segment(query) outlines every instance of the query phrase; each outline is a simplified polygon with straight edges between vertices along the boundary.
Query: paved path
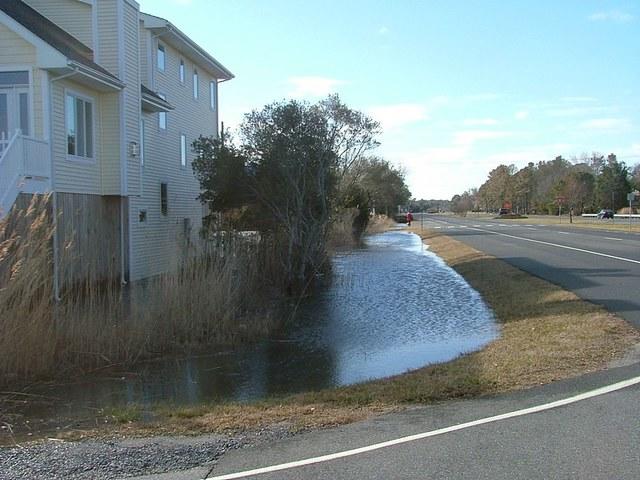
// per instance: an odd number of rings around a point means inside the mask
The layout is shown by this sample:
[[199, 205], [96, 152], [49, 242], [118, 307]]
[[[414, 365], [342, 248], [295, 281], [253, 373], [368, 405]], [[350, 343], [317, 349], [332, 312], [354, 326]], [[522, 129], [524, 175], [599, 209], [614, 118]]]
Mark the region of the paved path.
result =
[[[269, 479], [591, 479], [640, 479], [640, 417], [638, 410], [640, 387], [636, 385], [550, 410], [476, 426], [324, 462], [258, 475], [241, 475], [235, 478]], [[603, 305], [640, 327], [640, 235], [572, 229], [560, 226], [518, 225], [500, 221], [427, 217], [424, 226], [446, 230], [448, 235], [571, 290], [586, 299]], [[224, 456], [209, 474], [209, 478], [230, 478], [235, 473], [354, 449], [552, 402], [640, 375], [640, 364], [631, 361], [629, 365], [513, 394], [418, 408], [405, 412], [322, 432], [316, 432], [257, 448], [240, 450]], [[203, 478], [202, 472], [194, 473], [181, 478]]]

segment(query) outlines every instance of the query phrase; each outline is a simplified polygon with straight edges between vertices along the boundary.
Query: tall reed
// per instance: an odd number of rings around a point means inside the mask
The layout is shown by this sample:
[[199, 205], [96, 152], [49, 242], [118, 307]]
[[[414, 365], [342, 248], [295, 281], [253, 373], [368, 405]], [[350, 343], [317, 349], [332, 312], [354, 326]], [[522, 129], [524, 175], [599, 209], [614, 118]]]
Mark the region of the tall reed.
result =
[[[125, 288], [114, 282], [96, 282], [92, 275], [64, 287], [59, 301], [53, 300], [52, 249], [53, 230], [48, 199], [35, 197], [27, 210], [14, 212], [0, 224], [0, 385], [90, 370], [116, 364], [130, 364], [142, 358], [199, 349], [211, 344], [237, 342], [265, 335], [278, 324], [275, 292], [266, 287], [277, 284], [278, 266], [273, 262], [275, 245], [270, 239], [227, 232], [210, 236], [202, 244], [187, 251], [174, 271]], [[63, 254], [61, 263], [74, 261]]]

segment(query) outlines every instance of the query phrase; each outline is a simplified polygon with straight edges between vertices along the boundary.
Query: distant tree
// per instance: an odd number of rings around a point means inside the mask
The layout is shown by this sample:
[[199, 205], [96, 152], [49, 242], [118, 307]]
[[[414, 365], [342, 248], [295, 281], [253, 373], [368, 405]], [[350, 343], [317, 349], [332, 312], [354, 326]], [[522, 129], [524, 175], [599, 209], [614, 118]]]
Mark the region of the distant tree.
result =
[[595, 178], [590, 172], [572, 170], [564, 179], [565, 188], [561, 193], [567, 200], [568, 207], [576, 209], [576, 213], [581, 214], [588, 210], [590, 211], [594, 208]]
[[618, 162], [615, 154], [610, 154], [607, 158], [606, 164], [601, 169], [600, 175], [598, 175], [596, 182], [596, 202], [598, 208], [609, 208], [616, 210], [624, 207], [627, 203], [626, 197], [631, 190], [631, 186], [628, 174], [628, 170], [624, 162]]
[[496, 210], [502, 207], [505, 202], [513, 202], [515, 194], [514, 191], [515, 184], [514, 179], [515, 170], [515, 165], [500, 165], [489, 173], [488, 179], [480, 188], [478, 192], [480, 203], [484, 205], [486, 209]]
[[474, 209], [475, 199], [472, 191], [466, 191], [461, 195], [455, 195], [451, 200], [451, 211], [457, 215], [466, 216], [467, 212], [468, 212]]
[[632, 185], [635, 190], [640, 190], [640, 163], [638, 163], [632, 168], [631, 173], [631, 181], [633, 185]]
[[527, 166], [523, 168], [514, 175], [514, 207], [518, 212], [528, 213], [535, 189], [536, 184], [535, 183], [535, 166], [533, 162], [530, 162]]
[[375, 207], [376, 212], [391, 215], [396, 212], [398, 205], [407, 205], [411, 198], [411, 194], [405, 182], [405, 175], [402, 170], [394, 167], [387, 161], [378, 157], [371, 157], [364, 160], [361, 164], [358, 184], [367, 192], [372, 207]]

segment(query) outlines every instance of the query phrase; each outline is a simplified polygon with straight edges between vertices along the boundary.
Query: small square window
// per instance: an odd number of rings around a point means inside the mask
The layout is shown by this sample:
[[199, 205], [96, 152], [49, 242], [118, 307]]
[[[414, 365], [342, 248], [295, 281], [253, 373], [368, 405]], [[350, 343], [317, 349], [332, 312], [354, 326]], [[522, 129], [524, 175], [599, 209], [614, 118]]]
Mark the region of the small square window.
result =
[[164, 45], [158, 44], [157, 55], [157, 66], [158, 70], [163, 71], [165, 71], [166, 65], [166, 54]]

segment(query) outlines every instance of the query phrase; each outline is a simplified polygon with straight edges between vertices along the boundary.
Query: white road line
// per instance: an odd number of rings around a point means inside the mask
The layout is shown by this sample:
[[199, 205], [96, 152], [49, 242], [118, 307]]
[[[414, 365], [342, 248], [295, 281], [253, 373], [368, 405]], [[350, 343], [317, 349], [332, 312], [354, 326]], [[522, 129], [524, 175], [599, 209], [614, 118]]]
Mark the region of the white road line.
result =
[[640, 264], [640, 261], [632, 259], [611, 255], [570, 246], [562, 245], [549, 242], [511, 235], [495, 231], [482, 229], [474, 229], [477, 230], [496, 235], [539, 244], [546, 245], [578, 252], [585, 253], [630, 263]]
[[607, 240], [618, 241], [622, 241], [625, 239], [617, 238], [609, 237], [605, 237], [603, 238]]
[[311, 458], [240, 472], [207, 478], [206, 480], [230, 480], [244, 478], [326, 462], [407, 443], [490, 423], [541, 412], [568, 405], [640, 384], [640, 377], [635, 377], [630, 379], [560, 400], [495, 416], [480, 419], [431, 431], [404, 437], [359, 448]]
[[570, 235], [570, 233], [568, 232], [561, 232], [560, 231], [556, 232], [556, 233], [564, 235]]

